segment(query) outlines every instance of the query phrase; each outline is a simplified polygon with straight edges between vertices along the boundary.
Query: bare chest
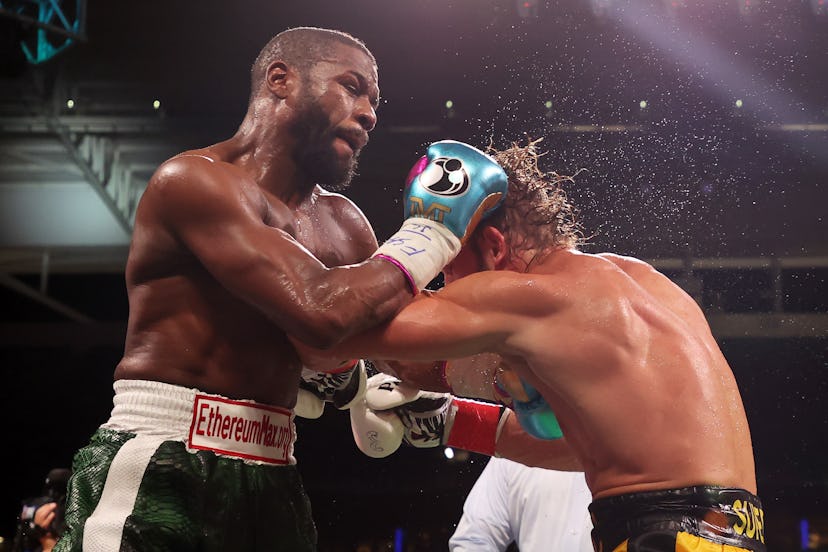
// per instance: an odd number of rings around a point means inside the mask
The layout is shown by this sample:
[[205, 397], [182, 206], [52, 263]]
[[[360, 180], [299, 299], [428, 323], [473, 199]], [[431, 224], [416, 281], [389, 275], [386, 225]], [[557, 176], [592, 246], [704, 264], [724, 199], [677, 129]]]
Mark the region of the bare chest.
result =
[[270, 225], [281, 229], [288, 233], [325, 265], [329, 267], [355, 263], [364, 260], [364, 255], [359, 249], [360, 237], [352, 235], [343, 224], [342, 214], [328, 206], [313, 205], [300, 209], [292, 210], [283, 205], [271, 206], [266, 222]]

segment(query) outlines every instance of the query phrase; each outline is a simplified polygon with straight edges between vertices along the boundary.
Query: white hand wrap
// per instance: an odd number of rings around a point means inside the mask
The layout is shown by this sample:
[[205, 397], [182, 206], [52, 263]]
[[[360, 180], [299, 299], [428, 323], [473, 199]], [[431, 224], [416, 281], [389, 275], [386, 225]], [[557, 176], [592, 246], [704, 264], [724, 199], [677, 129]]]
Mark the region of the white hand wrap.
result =
[[426, 287], [459, 252], [461, 248], [460, 239], [443, 224], [422, 217], [413, 217], [405, 220], [400, 229], [380, 246], [373, 256], [392, 262], [403, 271], [415, 294]]

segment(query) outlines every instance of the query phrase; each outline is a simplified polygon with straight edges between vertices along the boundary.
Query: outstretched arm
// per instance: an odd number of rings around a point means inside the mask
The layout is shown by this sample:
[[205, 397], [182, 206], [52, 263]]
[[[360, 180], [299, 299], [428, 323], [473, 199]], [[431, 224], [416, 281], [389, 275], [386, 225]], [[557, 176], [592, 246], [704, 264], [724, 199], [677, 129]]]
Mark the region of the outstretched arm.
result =
[[[354, 265], [328, 268], [287, 232], [293, 216], [288, 207], [274, 200], [269, 204], [258, 187], [235, 167], [196, 156], [183, 156], [168, 161], [156, 172], [143, 196], [136, 218], [133, 250], [141, 249], [147, 255], [164, 254], [177, 256], [182, 264], [199, 262], [223, 288], [257, 309], [277, 324], [318, 347], [328, 346], [345, 337], [387, 319], [412, 297], [405, 278], [398, 268], [380, 259], [373, 259]], [[143, 278], [152, 279], [158, 275], [133, 271], [134, 285], [139, 287]]]
[[299, 352], [313, 365], [313, 355], [335, 358], [363, 358], [390, 359], [406, 362], [424, 362], [467, 358], [483, 352], [525, 356], [532, 345], [527, 342], [528, 331], [539, 315], [547, 317], [554, 313], [557, 305], [522, 274], [506, 271], [489, 271], [471, 275], [450, 284], [438, 292], [422, 292], [387, 323], [347, 339], [329, 350], [318, 352], [307, 348]]

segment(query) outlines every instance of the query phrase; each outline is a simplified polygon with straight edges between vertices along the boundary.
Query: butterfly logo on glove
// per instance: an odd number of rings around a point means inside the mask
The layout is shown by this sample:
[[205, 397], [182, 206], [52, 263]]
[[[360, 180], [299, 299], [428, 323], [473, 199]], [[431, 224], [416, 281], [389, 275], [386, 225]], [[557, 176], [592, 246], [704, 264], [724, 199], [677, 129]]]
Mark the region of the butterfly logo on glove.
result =
[[465, 194], [468, 190], [470, 181], [468, 172], [461, 159], [450, 157], [441, 157], [434, 160], [419, 176], [420, 184], [432, 193], [436, 195], [453, 197]]

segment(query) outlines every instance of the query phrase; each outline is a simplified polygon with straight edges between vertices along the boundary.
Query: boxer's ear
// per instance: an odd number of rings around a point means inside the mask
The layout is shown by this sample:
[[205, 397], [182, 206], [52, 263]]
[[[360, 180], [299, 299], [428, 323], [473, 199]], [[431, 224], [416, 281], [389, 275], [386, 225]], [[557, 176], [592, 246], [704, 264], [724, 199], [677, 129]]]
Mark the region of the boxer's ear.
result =
[[487, 269], [492, 270], [497, 270], [505, 268], [509, 261], [509, 248], [504, 235], [499, 229], [489, 225], [485, 225], [479, 229], [475, 238], [477, 247], [483, 262]]
[[265, 73], [266, 86], [272, 93], [281, 99], [285, 99], [289, 94], [295, 79], [295, 72], [283, 61], [276, 60], [269, 64]]

